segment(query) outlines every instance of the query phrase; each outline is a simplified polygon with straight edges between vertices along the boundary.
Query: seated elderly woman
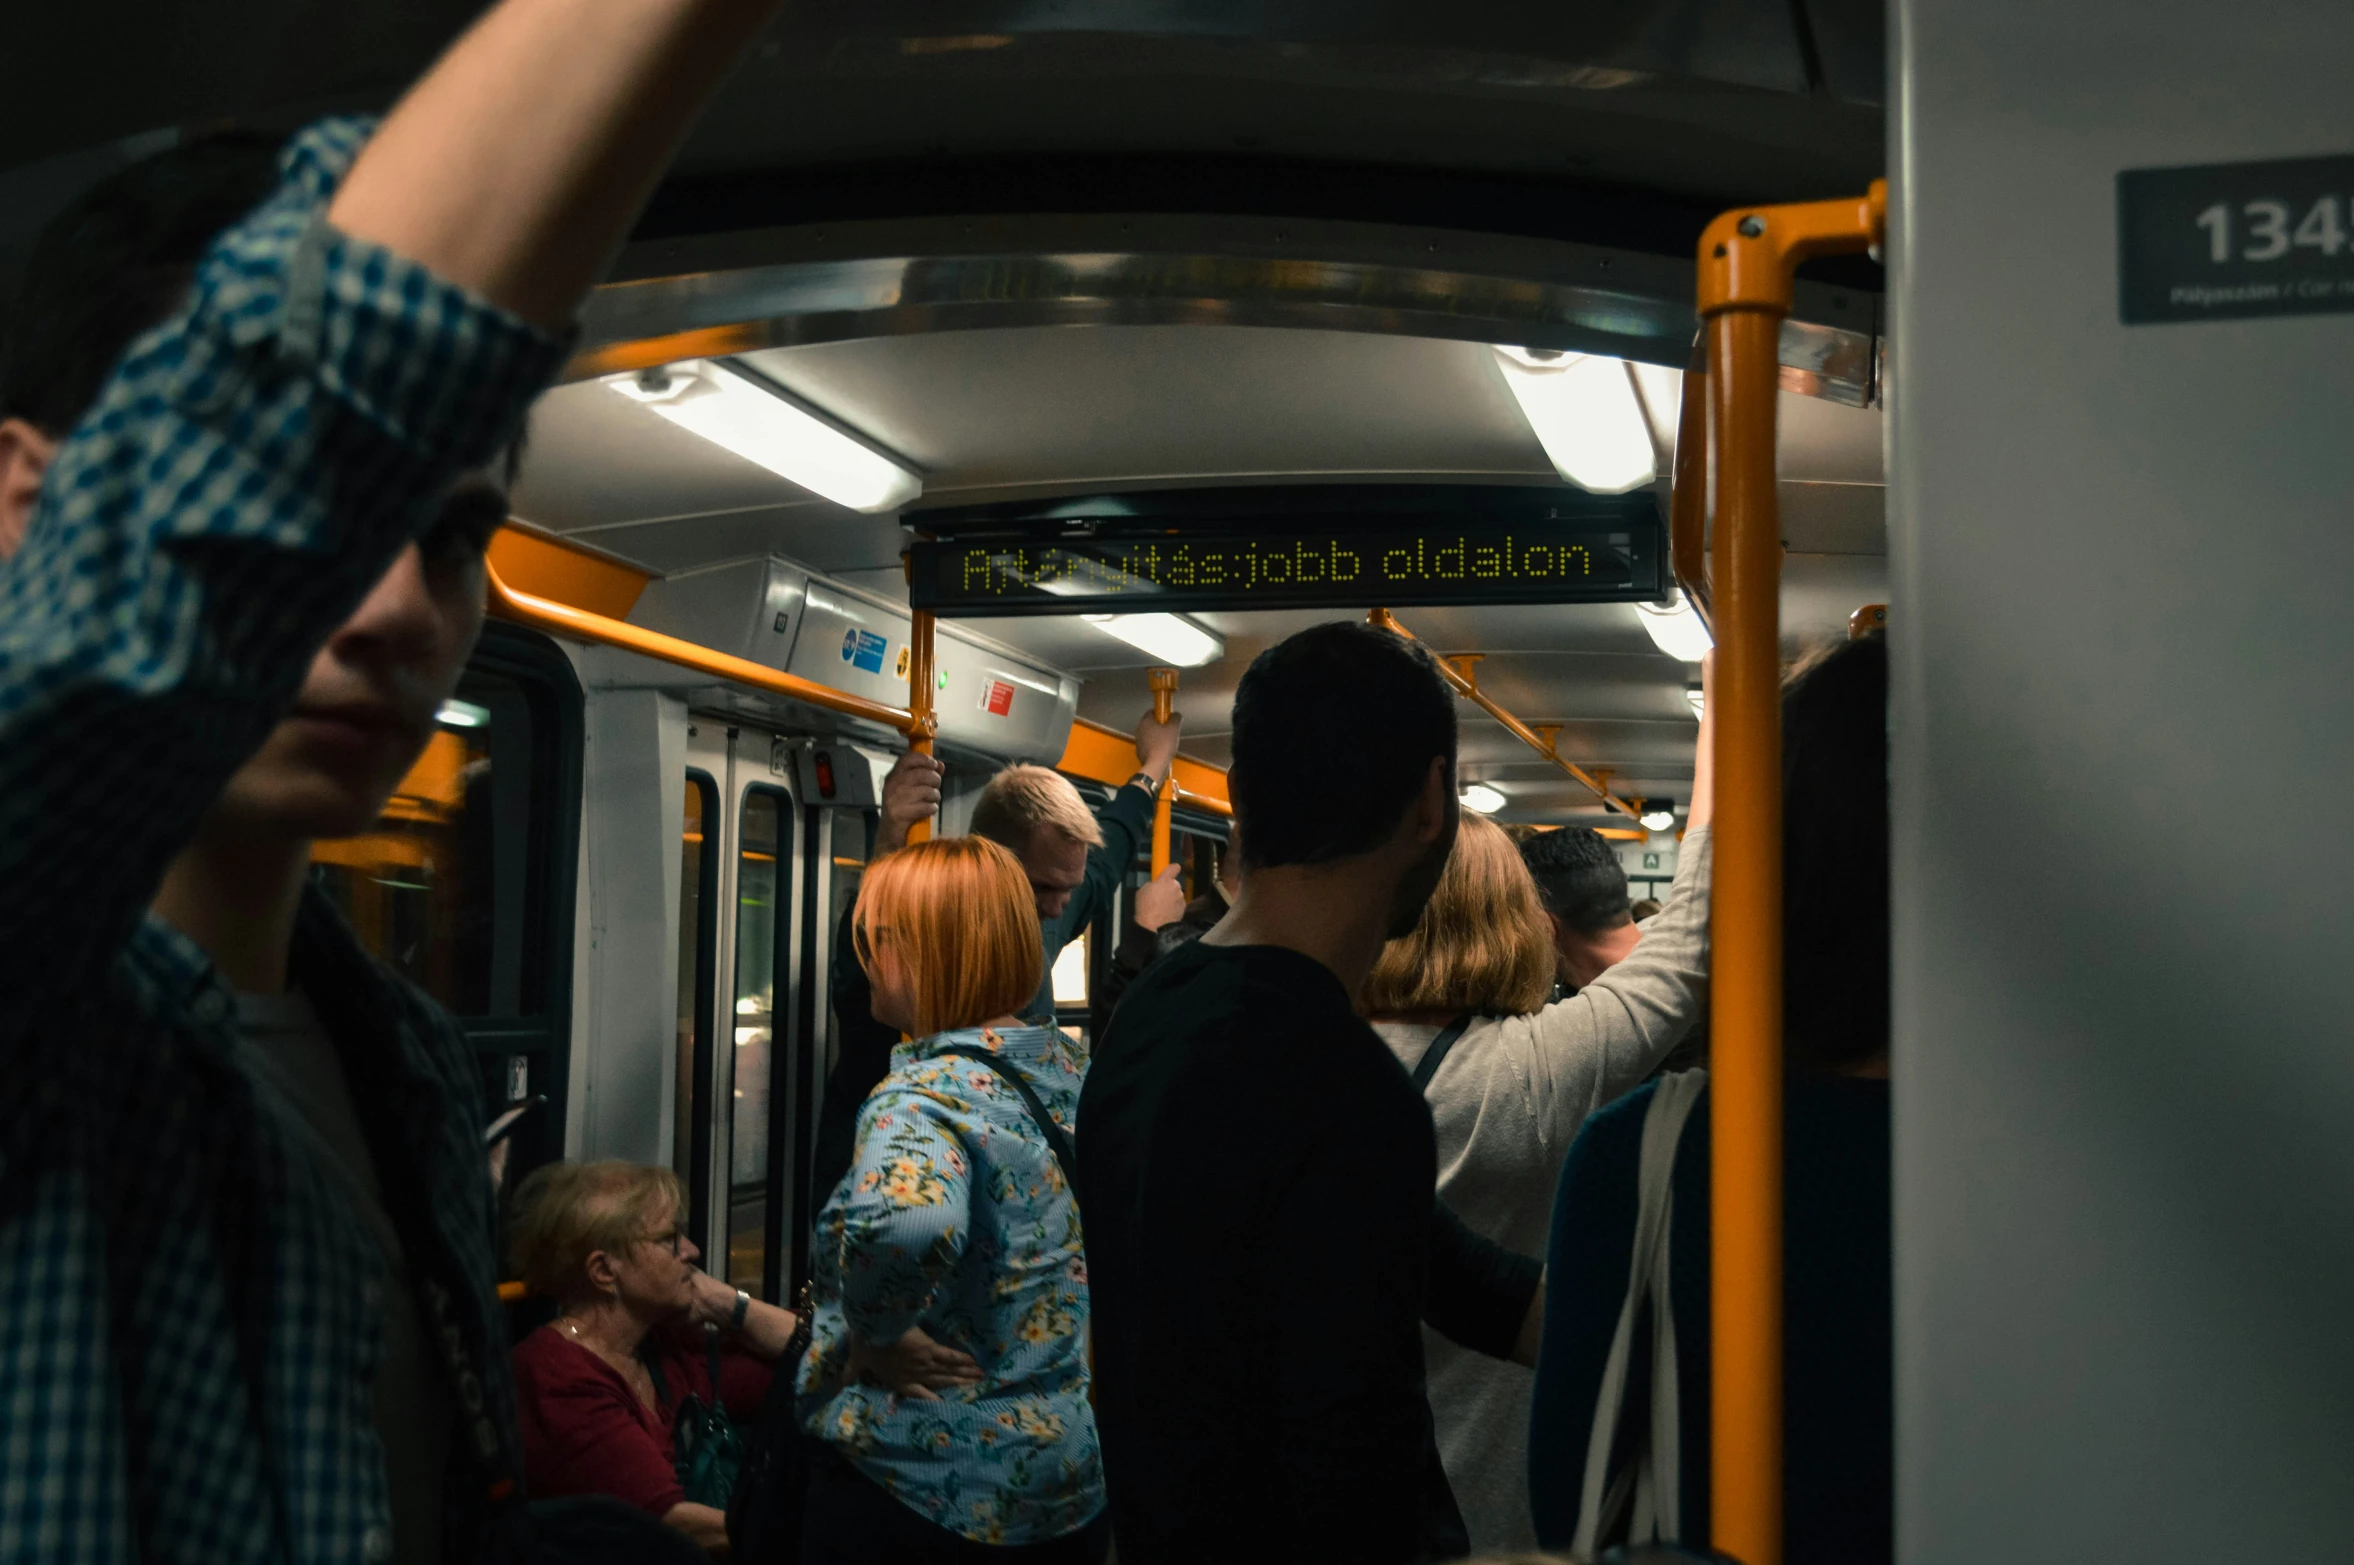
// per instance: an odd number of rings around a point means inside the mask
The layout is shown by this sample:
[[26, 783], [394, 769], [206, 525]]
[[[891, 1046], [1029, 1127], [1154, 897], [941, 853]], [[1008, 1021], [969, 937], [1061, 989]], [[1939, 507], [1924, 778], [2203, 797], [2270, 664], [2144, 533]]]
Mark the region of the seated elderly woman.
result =
[[[992, 1560], [1091, 1565], [1103, 1558], [1109, 1530], [1085, 1353], [1088, 1297], [1078, 1211], [1066, 1177], [1067, 1135], [1083, 1078], [1080, 1057], [1058, 1029], [1023, 1025], [1015, 1015], [1039, 986], [1043, 962], [1033, 892], [1020, 861], [993, 841], [967, 837], [923, 843], [878, 860], [860, 887], [855, 949], [873, 984], [874, 1015], [910, 1034], [861, 1110], [854, 1163], [817, 1221], [812, 1348], [800, 1366], [798, 1413], [819, 1445], [803, 1513], [801, 1565]], [[978, 1382], [935, 1399], [884, 1395], [850, 1377], [857, 1350], [893, 1343], [917, 1327], [979, 1360]]]
[[556, 1300], [556, 1319], [525, 1338], [513, 1351], [529, 1489], [535, 1500], [576, 1495], [611, 1495], [638, 1507], [715, 1552], [726, 1548], [724, 1506], [690, 1501], [677, 1470], [674, 1440], [680, 1408], [689, 1395], [709, 1404], [714, 1394], [700, 1327], [714, 1325], [724, 1334], [718, 1400], [741, 1421], [756, 1417], [777, 1359], [796, 1333], [796, 1317], [705, 1273], [696, 1264], [699, 1250], [679, 1232], [684, 1210], [679, 1182], [671, 1170], [616, 1161], [549, 1164], [535, 1171], [518, 1190], [510, 1237], [520, 1273], [533, 1292]]

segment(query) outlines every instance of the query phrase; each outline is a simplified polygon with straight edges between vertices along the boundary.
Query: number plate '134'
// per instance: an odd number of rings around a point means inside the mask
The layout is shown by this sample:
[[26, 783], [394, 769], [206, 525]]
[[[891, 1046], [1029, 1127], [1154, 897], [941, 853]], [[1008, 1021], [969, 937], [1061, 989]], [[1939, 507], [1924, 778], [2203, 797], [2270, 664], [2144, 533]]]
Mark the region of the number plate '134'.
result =
[[2121, 319], [2130, 324], [2354, 311], [2354, 156], [2125, 171], [2117, 176]]

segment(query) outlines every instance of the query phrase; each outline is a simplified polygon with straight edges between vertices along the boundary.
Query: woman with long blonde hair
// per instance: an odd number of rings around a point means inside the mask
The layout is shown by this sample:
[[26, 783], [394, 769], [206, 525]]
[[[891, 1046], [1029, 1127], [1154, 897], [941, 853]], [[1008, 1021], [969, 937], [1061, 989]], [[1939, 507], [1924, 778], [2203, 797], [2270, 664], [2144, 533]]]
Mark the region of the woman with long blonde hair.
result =
[[[1534, 881], [1513, 841], [1493, 822], [1467, 813], [1438, 886], [1414, 931], [1387, 944], [1359, 997], [1369, 1020], [1424, 1091], [1436, 1127], [1440, 1196], [1473, 1230], [1521, 1255], [1546, 1253], [1554, 1183], [1585, 1117], [1641, 1084], [1691, 1029], [1704, 1006], [1707, 972], [1711, 725], [1703, 719], [1690, 815], [1671, 897], [1630, 954], [1568, 998], [1550, 1003], [1556, 969], [1554, 938]], [[1525, 1455], [1531, 1371], [1457, 1346], [1425, 1327], [1427, 1382], [1443, 1464], [1476, 1552], [1534, 1548]]]
[[[818, 1218], [811, 1345], [798, 1379], [802, 1425], [822, 1448], [803, 1508], [804, 1565], [992, 1559], [1047, 1565], [1098, 1565], [1109, 1538], [1085, 1352], [1088, 1299], [1079, 1215], [1069, 1183], [1069, 1135], [1082, 1082], [1082, 1060], [1062, 1032], [1017, 1019], [1041, 981], [1044, 956], [1032, 889], [1019, 859], [995, 842], [969, 836], [925, 842], [879, 859], [863, 879], [853, 928], [857, 957], [872, 982], [874, 1016], [910, 1035], [861, 1110], [853, 1165]], [[856, 1376], [853, 1355], [890, 1346], [914, 1329], [979, 1361], [979, 1379], [939, 1394], [895, 1395]]]

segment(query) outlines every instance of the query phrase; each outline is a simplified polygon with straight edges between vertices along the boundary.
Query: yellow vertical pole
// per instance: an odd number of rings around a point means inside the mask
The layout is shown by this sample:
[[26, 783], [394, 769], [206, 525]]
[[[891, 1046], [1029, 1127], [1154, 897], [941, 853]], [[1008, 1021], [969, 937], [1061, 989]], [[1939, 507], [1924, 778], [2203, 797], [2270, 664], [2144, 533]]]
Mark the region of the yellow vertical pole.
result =
[[[933, 755], [937, 723], [935, 711], [935, 620], [932, 613], [918, 610], [912, 613], [909, 672], [909, 710], [913, 720], [909, 742], [914, 753]], [[914, 823], [906, 835], [910, 845], [931, 839], [933, 823], [928, 819]]]
[[[1156, 799], [1151, 842], [1151, 867], [1154, 877], [1160, 875], [1171, 861], [1172, 813], [1176, 787], [1173, 762], [1169, 774], [1162, 779]], [[1153, 694], [1155, 718], [1165, 724], [1172, 719], [1174, 697], [1179, 685], [1179, 672], [1175, 667], [1152, 668], [1148, 677]]]
[[[1865, 198], [1738, 210], [1717, 218], [1701, 239], [1699, 304], [1708, 354], [1706, 397], [1715, 534], [1710, 571], [1717, 648], [1711, 1077], [1711, 1545], [1748, 1565], [1781, 1565], [1783, 1536], [1781, 802], [1778, 616], [1780, 556], [1775, 462], [1780, 323], [1790, 309], [1796, 264], [1809, 256], [1876, 246], [1885, 227], [1885, 185], [1877, 183]], [[1693, 510], [1682, 510], [1688, 559]]]

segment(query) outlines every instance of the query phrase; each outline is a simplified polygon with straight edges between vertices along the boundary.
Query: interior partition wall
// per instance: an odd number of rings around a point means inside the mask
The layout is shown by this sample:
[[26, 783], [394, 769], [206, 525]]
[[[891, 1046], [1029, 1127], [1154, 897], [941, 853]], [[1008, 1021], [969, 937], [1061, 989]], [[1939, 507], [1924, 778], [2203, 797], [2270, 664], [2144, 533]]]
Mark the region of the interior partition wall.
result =
[[[2354, 833], [2341, 806], [2353, 768], [2354, 439], [2354, 298], [2354, 6], [2274, 0], [1897, 0], [1892, 46], [1890, 468], [1895, 860], [1895, 1230], [1900, 1558], [1908, 1564], [2342, 1559], [2354, 1539], [2354, 1030], [2345, 975], [2354, 952]], [[2335, 173], [2255, 167], [2120, 186], [2121, 173], [2336, 155]], [[2299, 822], [2294, 873], [2246, 851], [2247, 829]], [[2127, 289], [2158, 282], [2154, 308], [2187, 318], [2129, 324]], [[2172, 206], [2119, 205], [2138, 190], [2211, 192]], [[2243, 315], [2268, 299], [2296, 313]]]

